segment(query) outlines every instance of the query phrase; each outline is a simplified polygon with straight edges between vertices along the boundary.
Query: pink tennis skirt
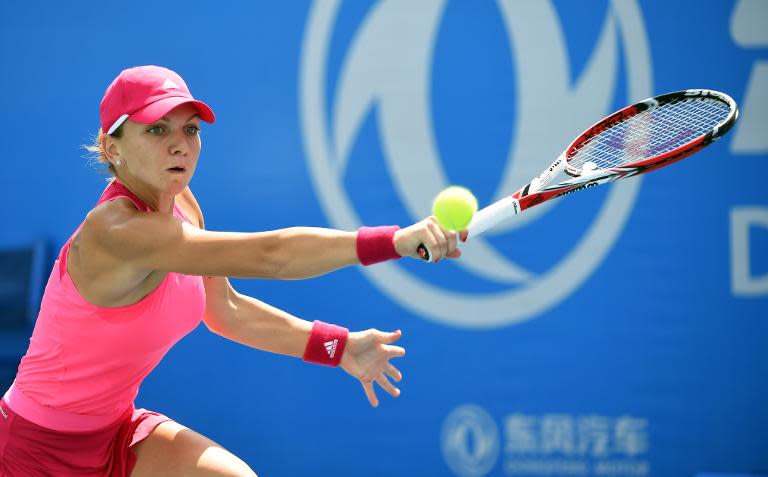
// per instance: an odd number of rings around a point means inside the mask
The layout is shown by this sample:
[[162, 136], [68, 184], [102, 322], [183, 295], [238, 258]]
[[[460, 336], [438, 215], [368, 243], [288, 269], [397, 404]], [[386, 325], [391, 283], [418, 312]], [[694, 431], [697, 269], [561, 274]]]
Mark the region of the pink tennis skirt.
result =
[[143, 409], [130, 409], [116, 422], [98, 430], [85, 432], [61, 432], [42, 427], [27, 420], [13, 412], [4, 400], [0, 400], [0, 477], [30, 477], [45, 476], [68, 477], [73, 476], [96, 477], [128, 477], [132, 471], [136, 458], [131, 448], [146, 437], [160, 424], [171, 419], [163, 415]]

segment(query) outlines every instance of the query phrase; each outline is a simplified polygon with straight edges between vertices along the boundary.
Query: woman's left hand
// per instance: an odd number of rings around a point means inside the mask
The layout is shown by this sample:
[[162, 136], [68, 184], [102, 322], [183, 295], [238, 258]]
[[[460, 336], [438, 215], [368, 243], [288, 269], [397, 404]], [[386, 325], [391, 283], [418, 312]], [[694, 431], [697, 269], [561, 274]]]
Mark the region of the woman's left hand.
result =
[[400, 338], [403, 333], [399, 330], [392, 332], [384, 332], [374, 329], [370, 329], [365, 331], [349, 333], [340, 365], [345, 371], [359, 380], [371, 405], [376, 408], [379, 403], [373, 384], [375, 382], [383, 389], [394, 397], [400, 396], [400, 391], [389, 379], [399, 382], [402, 378], [401, 372], [390, 363], [390, 359], [404, 356], [406, 351], [403, 347], [391, 345]]

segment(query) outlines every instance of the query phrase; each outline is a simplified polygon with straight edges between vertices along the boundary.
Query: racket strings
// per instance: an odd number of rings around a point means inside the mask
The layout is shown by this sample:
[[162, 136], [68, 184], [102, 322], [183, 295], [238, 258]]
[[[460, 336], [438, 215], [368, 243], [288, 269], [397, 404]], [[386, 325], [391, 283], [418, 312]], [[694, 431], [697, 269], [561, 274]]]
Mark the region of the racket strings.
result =
[[637, 114], [604, 130], [576, 147], [569, 156], [569, 165], [579, 170], [587, 162], [593, 163], [597, 169], [606, 169], [620, 167], [624, 165], [649, 159], [675, 149], [707, 133], [727, 118], [730, 112], [729, 106], [721, 101], [704, 98], [684, 98], [674, 100]]

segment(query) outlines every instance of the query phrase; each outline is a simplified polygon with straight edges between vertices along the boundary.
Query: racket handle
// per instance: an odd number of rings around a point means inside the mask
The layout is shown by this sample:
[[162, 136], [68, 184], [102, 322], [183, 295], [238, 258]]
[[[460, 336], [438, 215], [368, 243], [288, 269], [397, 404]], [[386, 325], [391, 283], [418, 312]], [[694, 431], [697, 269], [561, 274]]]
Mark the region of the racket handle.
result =
[[[476, 213], [467, 228], [467, 240], [471, 237], [480, 235], [487, 230], [497, 225], [508, 218], [521, 212], [520, 201], [511, 196], [508, 196], [492, 204], [483, 208]], [[417, 248], [417, 253], [423, 260], [428, 262], [432, 261], [432, 254], [429, 249], [425, 244], [421, 243]], [[459, 239], [459, 232], [454, 232], [457, 236], [457, 242]]]
[[467, 239], [481, 234], [487, 230], [497, 225], [508, 218], [521, 212], [520, 202], [512, 196], [508, 196], [478, 211], [473, 218], [468, 227], [468, 235]]

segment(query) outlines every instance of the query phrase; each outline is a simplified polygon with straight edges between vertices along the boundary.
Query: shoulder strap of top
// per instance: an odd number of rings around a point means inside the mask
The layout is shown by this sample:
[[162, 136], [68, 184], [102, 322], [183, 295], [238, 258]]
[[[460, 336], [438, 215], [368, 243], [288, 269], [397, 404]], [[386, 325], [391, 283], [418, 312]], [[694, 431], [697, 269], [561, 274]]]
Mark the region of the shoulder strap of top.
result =
[[110, 183], [104, 191], [96, 204], [97, 206], [103, 203], [122, 197], [128, 198], [139, 211], [151, 211], [152, 209], [148, 206], [124, 185], [116, 179], [110, 182]]

